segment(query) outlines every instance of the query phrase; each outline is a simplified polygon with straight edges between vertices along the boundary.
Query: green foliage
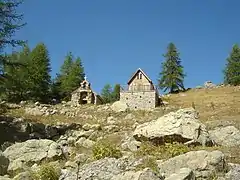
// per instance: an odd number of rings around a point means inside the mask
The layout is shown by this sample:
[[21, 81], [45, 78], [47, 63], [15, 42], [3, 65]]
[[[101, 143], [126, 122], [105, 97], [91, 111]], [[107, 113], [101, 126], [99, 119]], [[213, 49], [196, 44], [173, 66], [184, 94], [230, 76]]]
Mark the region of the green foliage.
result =
[[120, 85], [118, 84], [115, 85], [113, 90], [112, 87], [110, 84], [106, 84], [103, 88], [101, 92], [101, 96], [105, 104], [106, 103], [111, 103], [119, 100], [120, 98]]
[[32, 176], [33, 180], [58, 180], [61, 174], [60, 170], [56, 169], [53, 165], [47, 164], [43, 165], [42, 165], [39, 170], [35, 173], [32, 174]]
[[179, 89], [185, 90], [183, 83], [185, 75], [183, 71], [183, 67], [181, 64], [181, 60], [179, 56], [180, 54], [177, 49], [175, 45], [172, 43], [170, 43], [167, 48], [167, 53], [164, 55], [163, 55], [165, 58], [165, 62], [162, 63], [162, 70], [160, 74], [160, 78], [158, 79], [159, 83], [159, 85], [158, 83], [160, 89], [164, 89], [164, 91], [167, 91], [169, 89], [171, 93], [175, 91], [181, 90]]
[[18, 10], [19, 5], [24, 1], [20, 0], [1, 0], [0, 3], [0, 17], [1, 21], [0, 36], [1, 41], [0, 46], [0, 80], [1, 82], [4, 78], [2, 77], [5, 77], [3, 69], [4, 65], [14, 65], [14, 63], [10, 61], [9, 60], [5, 55], [3, 52], [4, 52], [4, 48], [9, 45], [14, 47], [18, 45], [22, 45], [24, 43], [23, 41], [14, 39], [13, 37], [16, 31], [23, 27], [25, 24], [21, 22], [23, 18], [23, 15], [18, 13], [17, 8]]
[[78, 57], [74, 60], [74, 58], [71, 52], [69, 52], [65, 58], [63, 65], [62, 64], [60, 71], [60, 75], [59, 73], [54, 81], [53, 87], [53, 96], [58, 97], [65, 98], [65, 100], [69, 100], [70, 98], [71, 92], [78, 88], [80, 85], [80, 84], [84, 79], [85, 74], [84, 71], [84, 67], [83, 67], [81, 59]]
[[122, 154], [120, 150], [115, 146], [107, 142], [102, 141], [98, 141], [100, 142], [97, 142], [94, 146], [92, 150], [93, 154], [93, 158], [97, 160], [107, 157], [111, 157], [118, 158], [122, 157]]
[[240, 85], [240, 49], [238, 45], [236, 44], [235, 44], [232, 49], [232, 51], [227, 59], [227, 63], [224, 72], [224, 80], [225, 84], [236, 85]]
[[113, 101], [119, 101], [120, 99], [120, 84], [116, 84], [114, 87], [112, 94], [113, 97]]
[[22, 64], [18, 66], [14, 66], [5, 64], [4, 68], [5, 74], [8, 77], [6, 81], [3, 81], [3, 88], [5, 93], [4, 95], [4, 99], [11, 102], [18, 102], [22, 100], [26, 100], [29, 98], [28, 93], [29, 84], [31, 75], [28, 70], [28, 66], [30, 51], [29, 47], [26, 44], [20, 52], [14, 52], [10, 55], [7, 57], [12, 61], [10, 62]]
[[112, 88], [110, 84], [106, 84], [103, 88], [101, 92], [101, 96], [104, 102], [104, 103], [108, 103], [112, 102], [113, 97], [112, 96], [112, 92], [113, 92]]
[[6, 113], [8, 108], [7, 105], [3, 104], [0, 103], [0, 115], [4, 113]]
[[159, 175], [160, 172], [159, 171], [158, 165], [156, 161], [157, 159], [155, 157], [147, 156], [145, 158], [144, 156], [142, 163], [135, 168], [138, 170], [142, 170], [146, 168], [149, 168], [158, 175]]
[[142, 143], [142, 144], [138, 151], [136, 151], [135, 155], [138, 157], [146, 156], [148, 155], [156, 157], [158, 159], [165, 159], [172, 158], [172, 157], [180, 155], [190, 151], [189, 147], [184, 145], [185, 144], [175, 143], [165, 143], [165, 145], [156, 146], [151, 143]]
[[50, 66], [50, 61], [48, 52], [47, 48], [44, 43], [39, 43], [32, 51], [30, 55], [30, 61], [28, 65], [28, 70], [31, 77], [30, 78], [29, 85], [30, 95], [33, 99], [34, 100], [43, 102], [47, 102], [49, 100], [50, 88], [51, 77], [50, 74], [51, 69]]

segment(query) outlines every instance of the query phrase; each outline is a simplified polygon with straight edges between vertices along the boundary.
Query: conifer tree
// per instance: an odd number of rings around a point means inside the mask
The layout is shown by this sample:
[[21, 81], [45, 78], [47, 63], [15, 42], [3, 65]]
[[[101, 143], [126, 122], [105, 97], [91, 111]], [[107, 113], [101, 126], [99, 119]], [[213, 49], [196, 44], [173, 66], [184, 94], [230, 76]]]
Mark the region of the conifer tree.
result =
[[11, 62], [21, 64], [21, 66], [17, 66], [15, 67], [11, 65], [5, 64], [4, 69], [6, 76], [7, 74], [8, 79], [3, 83], [5, 91], [5, 96], [6, 100], [16, 102], [18, 102], [22, 100], [26, 100], [28, 99], [28, 95], [29, 81], [30, 75], [28, 71], [28, 66], [30, 51], [29, 47], [26, 44], [23, 49], [19, 52], [14, 52], [10, 55], [8, 56]]
[[33, 100], [41, 101], [42, 102], [46, 102], [49, 100], [50, 88], [51, 77], [50, 74], [51, 70], [50, 65], [50, 61], [49, 54], [47, 48], [44, 43], [39, 43], [32, 51], [30, 55], [29, 70], [30, 75], [31, 75], [30, 79], [29, 88], [31, 92], [30, 93]]
[[[26, 24], [22, 23], [23, 15], [18, 13], [17, 9], [21, 3], [22, 5], [23, 0], [0, 0], [0, 20], [1, 18], [0, 25], [0, 74], [0, 81], [3, 81], [4, 73], [3, 69], [5, 64], [6, 65], [14, 65], [14, 63], [8, 60], [12, 60], [9, 58], [4, 54], [4, 48], [9, 45], [14, 47], [20, 45], [24, 43], [23, 41], [14, 39], [13, 36], [17, 30], [21, 28]], [[0, 88], [4, 88], [1, 85]]]
[[233, 47], [231, 52], [227, 60], [226, 66], [224, 72], [224, 80], [225, 84], [236, 85], [240, 85], [240, 49], [238, 45], [236, 43]]
[[59, 97], [69, 100], [70, 98], [71, 92], [73, 91], [80, 86], [80, 84], [84, 79], [85, 74], [84, 72], [84, 68], [81, 60], [78, 56], [75, 61], [74, 58], [71, 52], [69, 52], [65, 58], [63, 65], [62, 65], [60, 70], [60, 74], [58, 74], [56, 79], [55, 82], [55, 90], [58, 89], [59, 89]]
[[171, 93], [180, 89], [185, 90], [183, 82], [184, 82], [184, 79], [185, 75], [183, 70], [183, 66], [181, 64], [180, 54], [177, 49], [175, 45], [172, 43], [170, 43], [167, 48], [167, 53], [164, 55], [163, 55], [165, 58], [165, 62], [162, 63], [162, 70], [159, 75], [160, 75], [160, 78], [158, 80], [159, 84], [158, 84], [160, 89], [164, 89], [164, 91], [170, 90], [170, 94]]
[[106, 84], [103, 88], [101, 92], [101, 96], [105, 104], [106, 103], [111, 103], [113, 99], [112, 93], [113, 94], [112, 86], [110, 84]]
[[116, 84], [114, 87], [112, 94], [113, 97], [113, 101], [119, 101], [120, 99], [120, 84]]

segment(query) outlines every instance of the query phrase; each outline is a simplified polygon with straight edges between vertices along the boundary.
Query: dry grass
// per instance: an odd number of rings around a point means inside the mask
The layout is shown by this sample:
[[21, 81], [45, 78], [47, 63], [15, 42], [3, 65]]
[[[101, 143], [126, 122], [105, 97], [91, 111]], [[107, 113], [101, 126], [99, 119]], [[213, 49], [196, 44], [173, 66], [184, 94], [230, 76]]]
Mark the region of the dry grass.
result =
[[222, 119], [226, 117], [231, 117], [240, 116], [240, 88], [238, 87], [220, 87], [222, 88], [206, 89], [192, 89], [188, 91], [183, 93], [175, 94], [170, 95], [170, 97], [166, 99], [170, 104], [176, 106], [180, 108], [190, 107], [194, 105], [196, 109], [200, 114], [200, 119], [204, 121], [213, 120], [217, 120]]

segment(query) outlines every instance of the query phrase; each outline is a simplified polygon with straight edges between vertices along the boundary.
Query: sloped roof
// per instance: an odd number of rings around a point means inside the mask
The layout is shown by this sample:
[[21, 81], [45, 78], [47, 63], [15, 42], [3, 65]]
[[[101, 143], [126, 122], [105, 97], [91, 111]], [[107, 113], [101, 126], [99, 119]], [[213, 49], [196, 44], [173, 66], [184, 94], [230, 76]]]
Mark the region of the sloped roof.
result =
[[147, 75], [141, 68], [138, 68], [137, 70], [131, 77], [127, 83], [128, 84], [130, 84], [134, 78], [137, 73], [141, 72], [151, 84], [152, 82], [152, 81]]

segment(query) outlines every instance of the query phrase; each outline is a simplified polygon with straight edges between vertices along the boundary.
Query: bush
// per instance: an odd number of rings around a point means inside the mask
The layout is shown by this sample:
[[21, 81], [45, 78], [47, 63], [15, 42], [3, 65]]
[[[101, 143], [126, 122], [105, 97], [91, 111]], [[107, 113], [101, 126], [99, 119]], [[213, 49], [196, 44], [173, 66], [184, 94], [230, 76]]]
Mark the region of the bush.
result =
[[147, 142], [148, 143], [142, 143], [142, 144], [138, 151], [136, 151], [135, 156], [137, 157], [148, 156], [148, 155], [156, 157], [158, 159], [166, 159], [183, 154], [190, 151], [190, 149], [189, 147], [184, 145], [185, 144], [175, 143], [165, 143], [165, 145], [156, 146], [151, 143]]
[[97, 160], [107, 157], [111, 157], [118, 158], [122, 157], [122, 154], [120, 150], [115, 146], [109, 143], [105, 142], [102, 142], [100, 141], [98, 142], [94, 145], [92, 150], [93, 154], [93, 158]]
[[7, 112], [8, 107], [6, 107], [8, 106], [4, 104], [0, 104], [0, 115]]
[[53, 165], [47, 164], [46, 165], [42, 165], [39, 170], [35, 173], [34, 173], [32, 178], [35, 180], [58, 180], [60, 176], [60, 172], [61, 174], [60, 170], [57, 170]]
[[142, 170], [146, 168], [150, 168], [152, 171], [158, 175], [159, 175], [160, 172], [159, 171], [158, 165], [155, 158], [150, 156], [145, 156], [147, 157], [143, 158], [143, 160], [141, 164], [136, 166], [137, 170]]

